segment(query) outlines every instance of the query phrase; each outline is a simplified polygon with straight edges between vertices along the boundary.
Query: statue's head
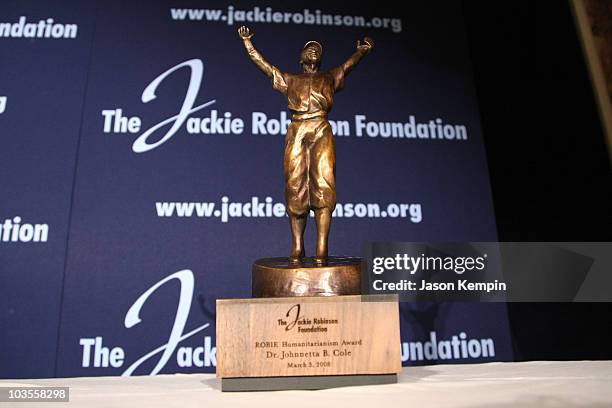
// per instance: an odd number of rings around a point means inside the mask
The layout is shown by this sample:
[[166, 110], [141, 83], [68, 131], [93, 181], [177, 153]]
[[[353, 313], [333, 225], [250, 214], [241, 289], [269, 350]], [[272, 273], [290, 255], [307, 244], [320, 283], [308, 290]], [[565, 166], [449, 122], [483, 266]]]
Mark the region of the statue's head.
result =
[[303, 66], [308, 66], [313, 67], [317, 69], [320, 65], [322, 54], [323, 49], [320, 43], [316, 41], [308, 41], [304, 46], [302, 52], [301, 51], [300, 64]]

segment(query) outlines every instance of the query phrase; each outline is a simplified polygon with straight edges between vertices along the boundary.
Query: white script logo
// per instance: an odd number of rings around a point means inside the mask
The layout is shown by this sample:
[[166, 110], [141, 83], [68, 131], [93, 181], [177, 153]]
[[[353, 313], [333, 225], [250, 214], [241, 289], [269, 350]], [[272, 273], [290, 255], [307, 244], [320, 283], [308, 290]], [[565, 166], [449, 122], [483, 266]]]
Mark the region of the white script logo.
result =
[[[145, 87], [141, 97], [142, 103], [148, 103], [157, 98], [155, 93], [160, 84], [169, 76], [183, 67], [189, 68], [190, 76], [184, 100], [178, 113], [160, 122], [141, 133], [133, 143], [132, 150], [136, 153], [148, 152], [167, 142], [184, 125], [187, 133], [193, 135], [242, 135], [246, 127], [245, 119], [237, 116], [230, 111], [222, 112], [213, 110], [201, 117], [191, 115], [217, 102], [214, 99], [194, 107], [195, 102], [203, 81], [203, 62], [199, 59], [190, 59], [166, 70]], [[419, 120], [413, 115], [408, 115], [406, 120], [391, 122], [370, 121], [365, 114], [355, 114], [353, 126], [349, 120], [329, 120], [334, 135], [338, 137], [346, 137], [352, 134], [359, 138], [364, 137], [375, 139], [456, 141], [468, 141], [466, 125], [458, 124], [447, 124], [441, 117], [424, 121]], [[142, 119], [138, 116], [127, 115], [123, 108], [116, 107], [112, 109], [103, 109], [101, 113], [103, 118], [103, 134], [136, 134], [142, 131]], [[285, 135], [291, 121], [287, 112], [281, 110], [277, 116], [272, 116], [264, 112], [253, 111], [251, 115], [250, 135]], [[171, 126], [161, 138], [151, 136], [169, 123]]]
[[[143, 306], [154, 292], [166, 283], [175, 279], [180, 282], [180, 289], [175, 319], [167, 342], [145, 354], [132, 363], [121, 375], [130, 376], [146, 361], [161, 353], [156, 365], [148, 375], [156, 375], [164, 367], [176, 350], [177, 364], [182, 367], [190, 367], [194, 365], [199, 367], [216, 365], [216, 348], [212, 346], [212, 339], [207, 335], [204, 340], [204, 345], [196, 348], [184, 347], [177, 348], [181, 342], [210, 326], [210, 323], [203, 324], [184, 334], [185, 327], [190, 311], [194, 288], [194, 277], [191, 270], [185, 269], [174, 273], [159, 281], [138, 297], [126, 313], [124, 321], [125, 327], [129, 329], [141, 323], [140, 312]], [[94, 338], [80, 338], [80, 344], [82, 348], [82, 367], [123, 367], [125, 360], [125, 350], [119, 346], [110, 348], [103, 345], [103, 338], [99, 336]]]
[[[144, 90], [141, 97], [142, 103], [147, 103], [157, 98], [155, 92], [157, 88], [163, 80], [171, 74], [180, 69], [186, 67], [190, 69], [190, 77], [185, 97], [179, 113], [160, 122], [147, 130], [138, 137], [134, 142], [132, 148], [134, 152], [139, 153], [147, 152], [154, 149], [169, 140], [181, 127], [189, 115], [215, 103], [217, 100], [211, 100], [203, 104], [194, 107], [195, 100], [199, 91], [203, 76], [203, 64], [201, 60], [197, 59], [192, 59], [181, 63], [165, 71], [151, 82]], [[115, 133], [136, 132], [140, 131], [141, 120], [137, 117], [123, 117], [121, 108], [112, 110], [103, 110], [102, 114], [104, 117], [104, 132], [108, 133], [113, 129]], [[159, 129], [171, 123], [172, 125], [162, 138], [155, 142], [149, 143], [149, 137]]]

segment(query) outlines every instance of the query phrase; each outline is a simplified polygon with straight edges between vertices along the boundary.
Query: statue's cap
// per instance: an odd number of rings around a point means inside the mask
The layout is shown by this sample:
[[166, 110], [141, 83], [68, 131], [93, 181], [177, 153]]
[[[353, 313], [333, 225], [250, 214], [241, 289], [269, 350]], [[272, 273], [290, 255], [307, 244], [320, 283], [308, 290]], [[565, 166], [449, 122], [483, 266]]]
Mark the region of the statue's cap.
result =
[[319, 52], [322, 54], [323, 48], [322, 46], [319, 42], [312, 40], [307, 42], [306, 42], [303, 48], [304, 49], [305, 49], [312, 45], [319, 48]]

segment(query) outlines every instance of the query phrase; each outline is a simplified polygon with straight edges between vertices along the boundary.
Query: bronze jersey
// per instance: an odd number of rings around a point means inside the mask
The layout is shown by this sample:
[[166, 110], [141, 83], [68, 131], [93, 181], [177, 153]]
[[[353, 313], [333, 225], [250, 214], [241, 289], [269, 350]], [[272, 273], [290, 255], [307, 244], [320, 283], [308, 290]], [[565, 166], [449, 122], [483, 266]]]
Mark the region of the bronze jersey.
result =
[[303, 114], [308, 113], [323, 112], [327, 113], [332, 109], [334, 93], [338, 91], [342, 88], [344, 79], [344, 72], [341, 66], [328, 71], [323, 72], [294, 74], [282, 72], [277, 68], [272, 66], [272, 80], [273, 88], [287, 96], [288, 104], [288, 109], [295, 113]]

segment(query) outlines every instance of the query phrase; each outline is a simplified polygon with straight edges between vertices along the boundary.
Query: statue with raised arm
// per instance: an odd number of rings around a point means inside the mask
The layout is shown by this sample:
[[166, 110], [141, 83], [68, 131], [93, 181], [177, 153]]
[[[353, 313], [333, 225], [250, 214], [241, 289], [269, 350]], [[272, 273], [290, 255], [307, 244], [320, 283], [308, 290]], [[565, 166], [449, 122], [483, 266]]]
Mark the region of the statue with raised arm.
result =
[[328, 237], [332, 216], [336, 203], [335, 170], [335, 144], [332, 129], [326, 117], [332, 107], [334, 94], [342, 89], [345, 77], [373, 47], [373, 40], [367, 37], [362, 41], [357, 41], [356, 52], [343, 64], [328, 71], [319, 71], [323, 48], [317, 41], [308, 41], [301, 51], [300, 62], [304, 72], [296, 74], [284, 72], [267, 62], [254, 47], [251, 40], [253, 33], [247, 27], [241, 26], [238, 31], [250, 58], [257, 67], [271, 79], [273, 88], [287, 97], [289, 109], [292, 113], [292, 120], [287, 131], [284, 157], [285, 191], [286, 206], [292, 233], [292, 249], [290, 257], [291, 261], [298, 261], [305, 257], [303, 237], [310, 209], [314, 211], [317, 230], [316, 262], [324, 262], [328, 255]]

